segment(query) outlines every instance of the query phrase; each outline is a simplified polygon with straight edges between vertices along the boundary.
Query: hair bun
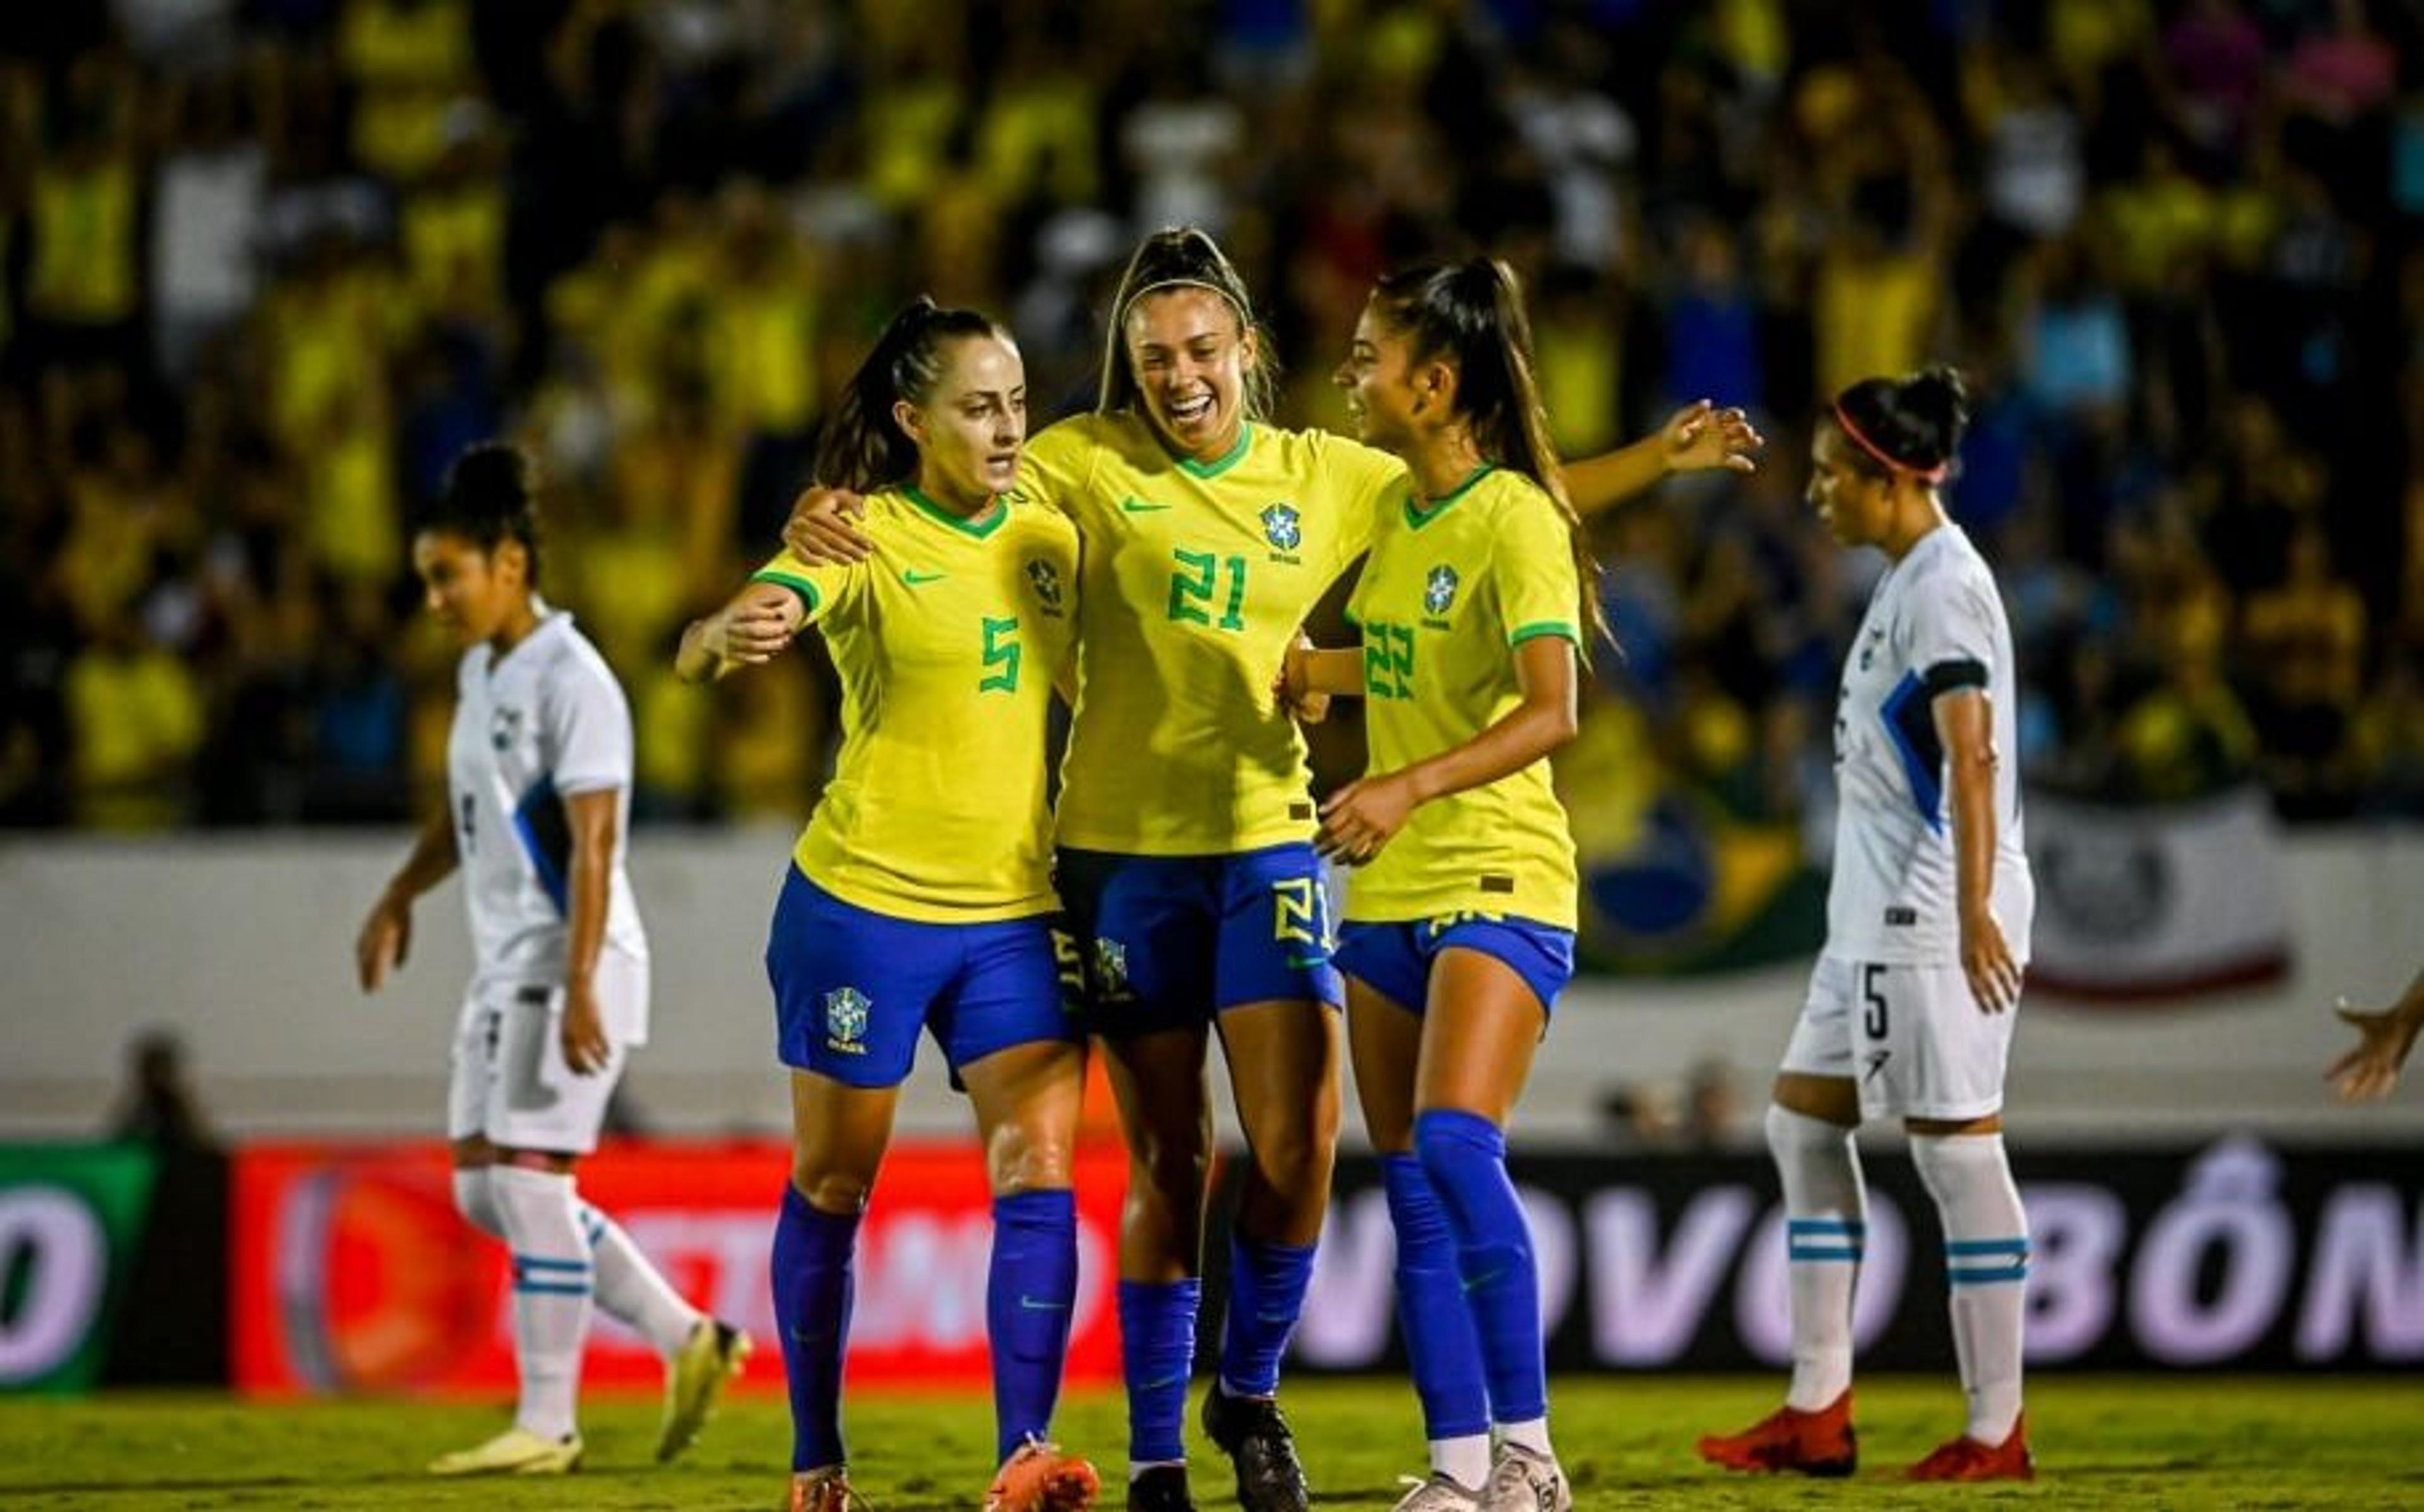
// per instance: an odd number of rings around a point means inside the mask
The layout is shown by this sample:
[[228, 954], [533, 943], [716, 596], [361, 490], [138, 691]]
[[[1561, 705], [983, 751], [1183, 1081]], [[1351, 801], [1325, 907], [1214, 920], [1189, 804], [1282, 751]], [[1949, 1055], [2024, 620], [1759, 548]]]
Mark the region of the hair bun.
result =
[[1948, 365], [1933, 365], [1905, 381], [1901, 395], [1905, 407], [1922, 420], [1942, 438], [1948, 454], [1970, 418], [1970, 395], [1964, 379], [1958, 370]]
[[454, 461], [448, 474], [445, 492], [457, 499], [510, 500], [526, 503], [531, 488], [529, 458], [518, 447], [504, 441], [486, 441], [470, 447]]

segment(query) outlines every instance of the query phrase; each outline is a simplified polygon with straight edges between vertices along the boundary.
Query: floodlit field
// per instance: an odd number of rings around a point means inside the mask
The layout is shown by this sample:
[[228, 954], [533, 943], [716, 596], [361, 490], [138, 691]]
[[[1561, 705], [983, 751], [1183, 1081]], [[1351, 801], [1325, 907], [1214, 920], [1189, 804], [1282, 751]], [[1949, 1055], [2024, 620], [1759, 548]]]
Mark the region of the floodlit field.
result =
[[[1948, 1506], [1978, 1500], [2102, 1507], [2364, 1508], [2424, 1504], [2423, 1383], [2416, 1380], [2048, 1379], [2031, 1396], [2041, 1478], [2032, 1486], [1979, 1490], [1902, 1487], [1898, 1471], [1957, 1424], [1958, 1393], [1949, 1378], [1874, 1381], [1862, 1388], [1865, 1472], [1851, 1485], [1747, 1481], [1700, 1466], [1689, 1449], [1697, 1432], [1736, 1426], [1769, 1407], [1777, 1382], [1748, 1379], [1564, 1379], [1555, 1389], [1559, 1439], [1584, 1507]], [[0, 1502], [14, 1507], [430, 1507], [765, 1509], [780, 1505], [788, 1435], [781, 1402], [759, 1393], [731, 1404], [691, 1455], [671, 1469], [647, 1464], [654, 1404], [627, 1397], [589, 1404], [587, 1467], [568, 1480], [436, 1483], [418, 1472], [429, 1453], [468, 1444], [502, 1424], [502, 1409], [378, 1400], [269, 1408], [217, 1397], [121, 1396], [75, 1401], [0, 1400]], [[865, 1395], [852, 1406], [860, 1486], [882, 1512], [973, 1507], [983, 1491], [990, 1441], [988, 1407], [978, 1399]], [[1288, 1397], [1322, 1508], [1388, 1508], [1399, 1493], [1395, 1477], [1421, 1467], [1411, 1400], [1398, 1382], [1292, 1385]], [[1123, 1420], [1118, 1397], [1093, 1393], [1063, 1409], [1064, 1436], [1116, 1477]], [[1233, 1505], [1218, 1457], [1198, 1460], [1197, 1491], [1205, 1508]]]

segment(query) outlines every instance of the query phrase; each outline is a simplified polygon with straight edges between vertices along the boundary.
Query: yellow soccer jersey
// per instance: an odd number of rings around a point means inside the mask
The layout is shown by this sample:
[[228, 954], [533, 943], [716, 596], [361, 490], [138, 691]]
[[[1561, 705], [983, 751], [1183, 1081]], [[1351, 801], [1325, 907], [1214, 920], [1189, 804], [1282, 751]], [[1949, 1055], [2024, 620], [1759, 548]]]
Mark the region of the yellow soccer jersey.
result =
[[1211, 465], [1172, 455], [1138, 416], [1091, 414], [1060, 422], [1028, 441], [1021, 489], [1069, 513], [1084, 541], [1076, 700], [1057, 821], [1060, 844], [1093, 850], [1154, 855], [1227, 854], [1309, 837], [1314, 828], [1305, 746], [1293, 720], [1276, 707], [1271, 686], [1287, 645], [1322, 594], [1368, 547], [1379, 513], [1404, 487], [1404, 467], [1395, 457], [1333, 435], [1249, 425], [1232, 454]]
[[[1514, 646], [1549, 634], [1580, 644], [1578, 581], [1567, 525], [1545, 492], [1522, 473], [1492, 469], [1424, 510], [1402, 489], [1384, 520], [1348, 609], [1363, 636], [1369, 771], [1389, 772], [1465, 742], [1520, 706]], [[1544, 759], [1496, 782], [1424, 804], [1371, 864], [1349, 874], [1346, 917], [1369, 922], [1408, 921], [1466, 912], [1507, 915], [1571, 930], [1576, 922], [1578, 883], [1571, 829]]]
[[873, 554], [852, 566], [810, 565], [786, 552], [754, 576], [796, 591], [827, 642], [843, 688], [843, 740], [835, 772], [795, 849], [794, 859], [810, 881], [847, 902], [897, 917], [937, 922], [985, 922], [1054, 911], [1045, 809], [1046, 724], [1056, 673], [1066, 664], [1076, 628], [1076, 535], [1069, 520], [1052, 510], [1007, 498], [974, 521], [957, 519], [909, 487], [871, 495], [866, 502]]

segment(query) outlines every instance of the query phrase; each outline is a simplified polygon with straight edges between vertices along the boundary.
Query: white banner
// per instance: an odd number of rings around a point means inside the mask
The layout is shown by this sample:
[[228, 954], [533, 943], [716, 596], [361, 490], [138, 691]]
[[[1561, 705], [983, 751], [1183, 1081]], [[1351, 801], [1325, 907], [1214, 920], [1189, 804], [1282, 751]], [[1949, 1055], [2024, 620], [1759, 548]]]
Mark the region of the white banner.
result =
[[2290, 963], [2290, 928], [2284, 899], [2275, 821], [2264, 792], [2253, 786], [2200, 802], [2159, 806], [2107, 806], [2031, 794], [2026, 812], [2028, 849], [2037, 889], [2030, 985], [2071, 996], [2113, 999], [2163, 997], [2270, 980], [2284, 975]]

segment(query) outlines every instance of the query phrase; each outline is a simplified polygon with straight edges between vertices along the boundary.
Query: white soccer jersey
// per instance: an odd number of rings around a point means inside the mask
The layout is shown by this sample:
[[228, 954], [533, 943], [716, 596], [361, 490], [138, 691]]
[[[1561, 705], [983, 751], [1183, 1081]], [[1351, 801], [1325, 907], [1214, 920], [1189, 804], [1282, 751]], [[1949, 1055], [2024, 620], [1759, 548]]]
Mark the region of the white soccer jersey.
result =
[[[543, 610], [539, 626], [501, 659], [485, 644], [470, 648], [459, 665], [457, 700], [449, 744], [450, 793], [479, 985], [561, 985], [567, 970], [570, 832], [564, 805], [568, 796], [608, 788], [618, 789], [617, 832], [627, 836], [633, 762], [632, 724], [625, 695], [597, 649], [574, 629], [571, 614]], [[620, 846], [613, 861], [605, 947], [645, 963], [647, 946]], [[601, 1002], [611, 1037], [635, 1044], [646, 1038], [646, 994], [629, 1001]]]
[[1996, 854], [1991, 906], [2017, 960], [2027, 960], [2034, 895], [2023, 846], [2017, 764], [2017, 688], [2009, 627], [1990, 570], [1963, 531], [1949, 523], [1924, 536], [1879, 580], [1845, 663], [1833, 728], [1839, 803], [1826, 953], [1856, 961], [1899, 963], [1958, 961], [1957, 877], [1945, 756], [1932, 716], [1934, 696], [1950, 687], [1977, 686], [1989, 697], [1997, 764], [1995, 777]]

